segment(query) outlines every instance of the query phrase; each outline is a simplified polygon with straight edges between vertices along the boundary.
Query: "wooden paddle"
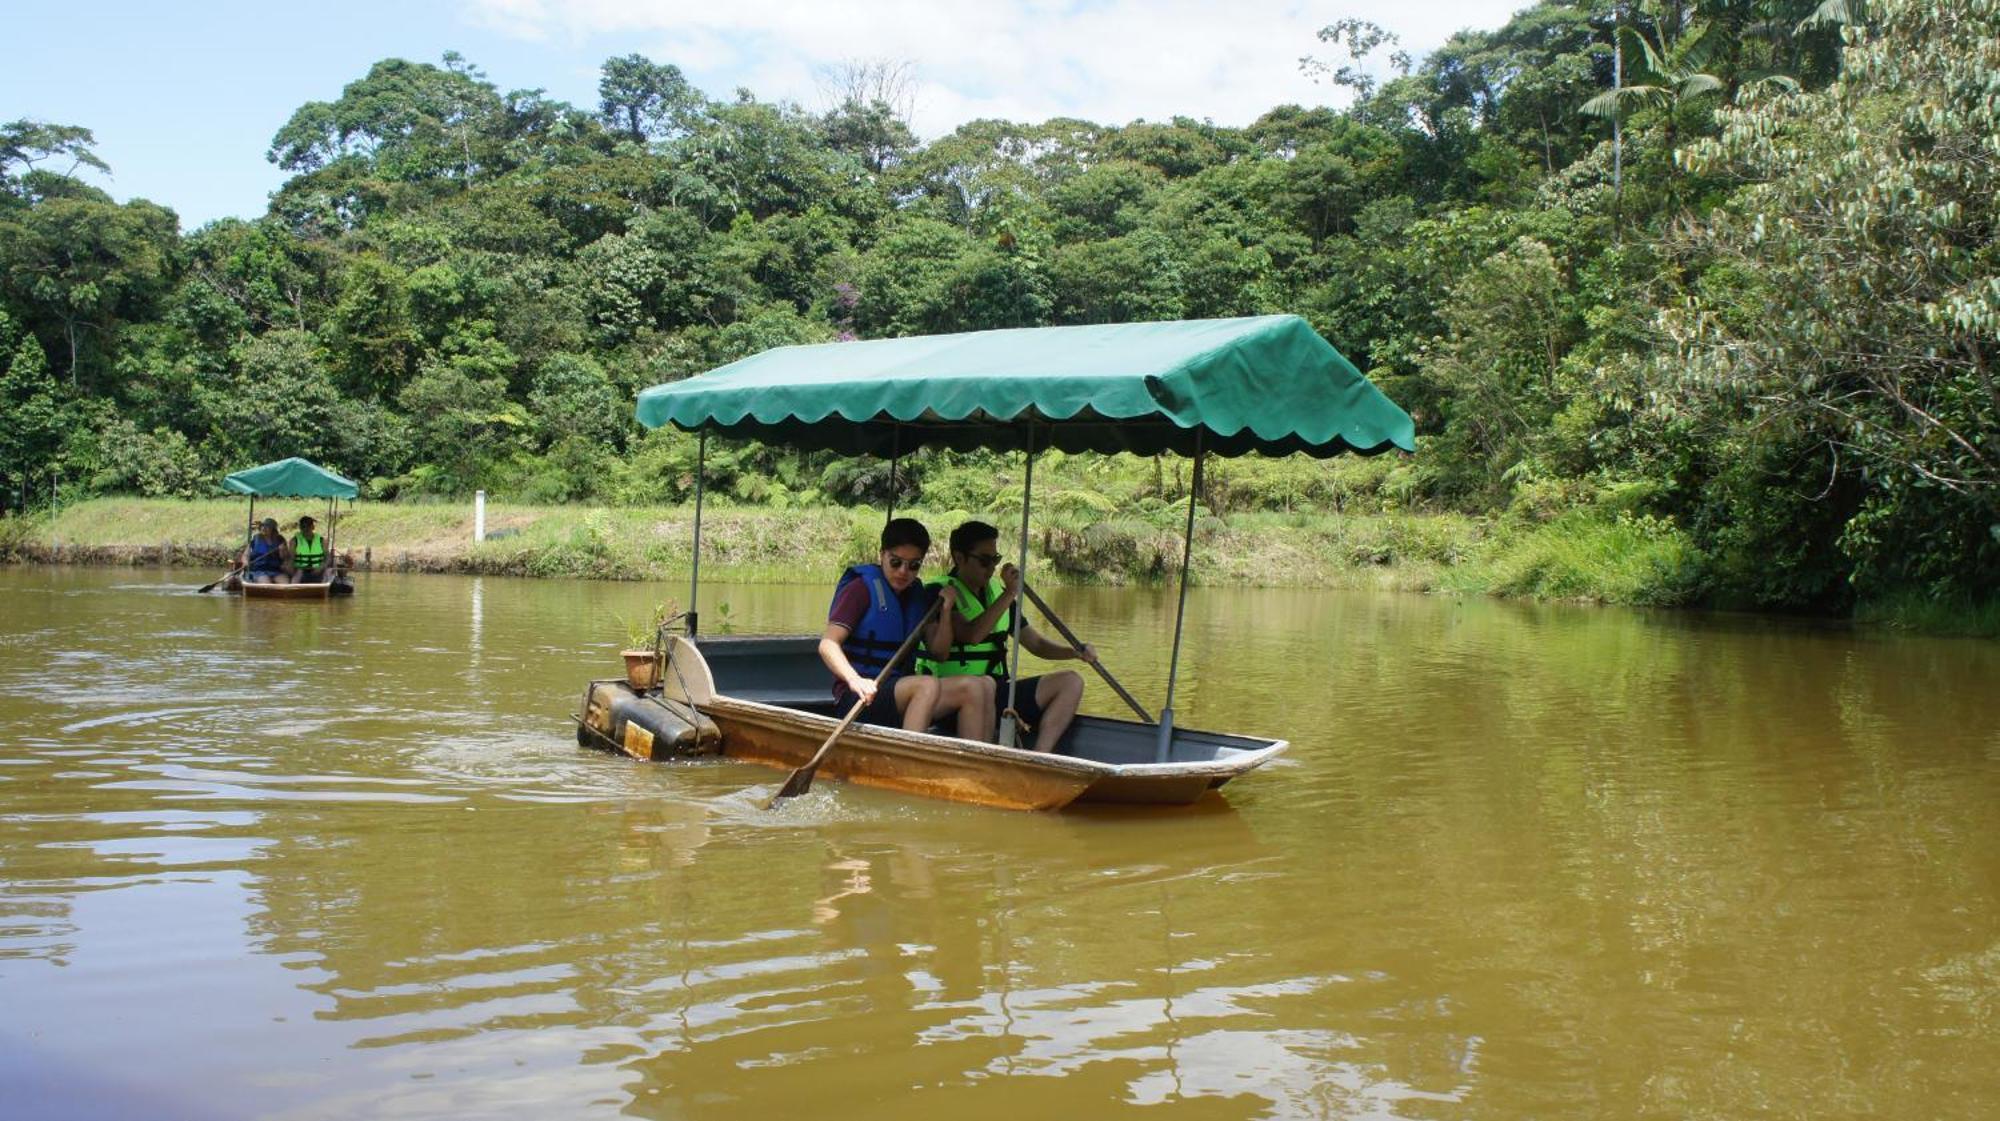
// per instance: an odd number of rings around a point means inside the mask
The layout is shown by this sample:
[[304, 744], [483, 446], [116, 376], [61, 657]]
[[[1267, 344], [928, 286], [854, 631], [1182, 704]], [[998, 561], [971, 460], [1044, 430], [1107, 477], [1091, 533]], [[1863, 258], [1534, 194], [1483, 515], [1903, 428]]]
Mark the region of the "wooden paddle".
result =
[[[765, 805], [766, 810], [773, 808], [780, 800], [804, 794], [809, 790], [817, 769], [841, 736], [866, 706], [868, 700], [858, 697], [844, 718], [805, 765], [792, 772], [782, 787]], [[905, 639], [896, 652], [876, 676], [874, 683], [878, 692], [894, 667], [907, 656], [915, 643], [937, 614], [943, 602], [942, 596], [934, 599], [920, 622]]]
[[[1080, 651], [1084, 644], [1033, 589], [1023, 581], [1022, 591], [1035, 608], [1042, 613], [1068, 643]], [[1103, 679], [1134, 711], [1142, 720], [1149, 724], [1157, 723], [1152, 715], [1096, 660], [1089, 663]]]
[[203, 586], [197, 590], [197, 594], [207, 593], [224, 582], [239, 571], [239, 567], [232, 567], [215, 581]]

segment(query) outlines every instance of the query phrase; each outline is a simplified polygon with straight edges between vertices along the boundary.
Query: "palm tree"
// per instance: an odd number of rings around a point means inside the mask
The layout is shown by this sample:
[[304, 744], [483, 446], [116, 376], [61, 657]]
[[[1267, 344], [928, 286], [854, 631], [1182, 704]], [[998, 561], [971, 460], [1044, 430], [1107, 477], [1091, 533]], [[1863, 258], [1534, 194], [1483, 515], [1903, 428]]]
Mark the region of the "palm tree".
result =
[[[1670, 43], [1667, 39], [1668, 21], [1655, 21], [1649, 30], [1630, 24], [1621, 24], [1616, 33], [1614, 87], [1585, 102], [1579, 109], [1586, 114], [1614, 121], [1614, 210], [1622, 197], [1622, 119], [1632, 108], [1653, 107], [1664, 110], [1666, 147], [1671, 153], [1677, 140], [1677, 123], [1682, 107], [1697, 98], [1724, 90], [1725, 81], [1703, 70], [1711, 58], [1710, 23], [1694, 23], [1680, 28]], [[1624, 83], [1624, 59], [1628, 53], [1638, 60], [1631, 72], [1633, 84]], [[1670, 192], [1676, 176], [1670, 169]]]

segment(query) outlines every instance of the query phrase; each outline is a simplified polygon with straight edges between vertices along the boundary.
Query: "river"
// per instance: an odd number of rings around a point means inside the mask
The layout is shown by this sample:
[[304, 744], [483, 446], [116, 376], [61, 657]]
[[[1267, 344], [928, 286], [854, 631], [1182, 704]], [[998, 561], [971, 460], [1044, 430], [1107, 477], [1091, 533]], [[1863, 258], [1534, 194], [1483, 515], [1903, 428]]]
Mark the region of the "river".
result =
[[[939, 1118], [1992, 1118], [2000, 1098], [2000, 643], [1919, 638], [1751, 616], [1675, 614], [1324, 591], [1195, 590], [1176, 706], [1181, 724], [1288, 738], [1291, 753], [1193, 807], [1028, 814], [939, 804], [825, 782], [776, 812], [759, 808], [783, 773], [730, 763], [645, 764], [577, 748], [569, 721], [588, 677], [615, 675], [620, 623], [685, 586], [366, 574], [354, 599], [307, 606], [192, 594], [212, 572], [0, 567], [0, 1115], [13, 1118]], [[1173, 598], [1164, 590], [1043, 589], [1139, 698], [1156, 707], [1165, 683]], [[816, 630], [828, 590], [811, 586], [705, 586], [704, 624], [747, 632]], [[1116, 696], [1093, 679], [1085, 709], [1118, 714]]]

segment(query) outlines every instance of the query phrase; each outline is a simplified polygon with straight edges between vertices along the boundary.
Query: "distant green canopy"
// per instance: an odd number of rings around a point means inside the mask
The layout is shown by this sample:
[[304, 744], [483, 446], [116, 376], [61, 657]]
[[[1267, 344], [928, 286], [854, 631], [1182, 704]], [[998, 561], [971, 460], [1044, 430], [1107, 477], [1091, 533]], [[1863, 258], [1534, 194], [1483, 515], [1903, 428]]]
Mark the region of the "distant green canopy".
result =
[[688, 379], [645, 389], [638, 397], [637, 419], [649, 428], [667, 425], [810, 450], [887, 455], [923, 447], [1019, 449], [1032, 437], [1036, 450], [1240, 455], [1304, 453], [1319, 457], [1415, 450], [1413, 421], [1300, 317], [1281, 316], [1008, 330], [776, 348]]
[[232, 493], [262, 497], [300, 497], [355, 498], [359, 491], [355, 482], [301, 458], [293, 457], [227, 475], [223, 481], [224, 488]]

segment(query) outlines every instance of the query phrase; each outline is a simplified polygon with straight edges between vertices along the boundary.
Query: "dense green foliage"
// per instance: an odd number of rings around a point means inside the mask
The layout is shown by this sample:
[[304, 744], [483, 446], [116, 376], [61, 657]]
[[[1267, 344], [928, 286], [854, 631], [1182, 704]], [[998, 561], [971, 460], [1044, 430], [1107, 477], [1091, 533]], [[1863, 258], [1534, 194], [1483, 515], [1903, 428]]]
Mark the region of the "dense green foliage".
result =
[[[1983, 599], [2000, 592], [2000, 262], [1995, 253], [2000, 0], [1544, 0], [1494, 32], [1464, 32], [1419, 62], [1365, 22], [1329, 26], [1307, 71], [1356, 95], [1346, 111], [1280, 106], [1244, 129], [1199, 122], [974, 121], [926, 145], [864, 81], [833, 110], [705, 97], [675, 68], [632, 55], [606, 61], [595, 108], [497, 88], [455, 53], [435, 65], [385, 59], [331, 100], [298, 108], [267, 155], [291, 174], [263, 217], [180, 232], [174, 214], [144, 200], [118, 204], [68, 173], [97, 163], [87, 129], [26, 121], [0, 126], [0, 481], [8, 507], [62, 493], [196, 494], [224, 471], [299, 453], [367, 481], [374, 496], [492, 492], [522, 501], [639, 504], [683, 499], [694, 482], [692, 440], [634, 428], [634, 392], [776, 344], [993, 327], [1290, 312], [1302, 313], [1418, 419], [1422, 452], [1408, 461], [1218, 464], [1200, 498], [1210, 513], [1350, 510], [1473, 513], [1519, 548], [1490, 581], [1523, 594], [1574, 594], [1578, 572], [1630, 602], [1728, 602], [1836, 612], [1869, 598]], [[888, 464], [711, 446], [709, 484], [735, 502], [786, 508], [896, 499], [935, 510], [1005, 511], [1019, 464], [984, 456], [922, 453]], [[1070, 549], [1129, 548], [1187, 492], [1184, 463], [1076, 458], [1051, 465], [1037, 500], [1075, 529]]]

